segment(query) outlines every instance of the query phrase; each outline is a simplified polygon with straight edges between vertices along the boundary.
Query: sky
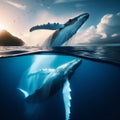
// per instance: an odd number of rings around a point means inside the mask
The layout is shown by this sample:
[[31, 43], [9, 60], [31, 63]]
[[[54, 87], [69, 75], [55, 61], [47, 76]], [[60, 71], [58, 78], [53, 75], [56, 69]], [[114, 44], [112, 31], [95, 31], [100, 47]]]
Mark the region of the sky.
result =
[[72, 44], [91, 43], [114, 43], [114, 41], [119, 42], [120, 34], [120, 22], [119, 24], [120, 18], [120, 1], [118, 0], [0, 0], [0, 27], [1, 29], [5, 29], [14, 35], [17, 36], [26, 42], [27, 45], [36, 45], [42, 42], [54, 31], [37, 31], [30, 33], [29, 30], [31, 27], [37, 24], [42, 24], [50, 22], [55, 23], [53, 22], [65, 23], [69, 19], [74, 17], [82, 13], [86, 13], [86, 12], [90, 14], [89, 18], [83, 26], [78, 32], [72, 39]]

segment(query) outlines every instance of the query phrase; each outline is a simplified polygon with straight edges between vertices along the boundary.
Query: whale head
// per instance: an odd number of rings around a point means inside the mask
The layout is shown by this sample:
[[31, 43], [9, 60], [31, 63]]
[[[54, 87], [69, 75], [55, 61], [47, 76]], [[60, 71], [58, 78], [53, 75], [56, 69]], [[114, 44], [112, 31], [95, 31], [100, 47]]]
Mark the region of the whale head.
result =
[[77, 23], [78, 27], [82, 26], [83, 23], [89, 18], [89, 14], [88, 13], [85, 13], [81, 14], [78, 16], [72, 19], [68, 19], [70, 20], [68, 21], [64, 24], [65, 26], [66, 28], [66, 26], [75, 25], [76, 25]]
[[69, 62], [58, 67], [57, 70], [58, 71], [60, 72], [63, 71], [64, 76], [67, 76], [69, 80], [71, 78], [75, 71], [78, 67], [80, 65], [81, 61], [79, 58], [77, 58]]

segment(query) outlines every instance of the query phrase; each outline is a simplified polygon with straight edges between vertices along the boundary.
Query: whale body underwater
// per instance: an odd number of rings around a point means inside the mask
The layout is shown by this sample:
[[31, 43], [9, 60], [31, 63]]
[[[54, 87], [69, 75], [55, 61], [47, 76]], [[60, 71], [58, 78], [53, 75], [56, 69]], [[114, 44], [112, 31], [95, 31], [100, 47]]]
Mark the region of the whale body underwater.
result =
[[[62, 89], [64, 103], [65, 109], [66, 120], [69, 120], [70, 118], [70, 110], [71, 102], [70, 104], [71, 96], [70, 94], [71, 90], [69, 81], [75, 72], [78, 67], [80, 66], [81, 60], [80, 58], [75, 57], [75, 58], [61, 65], [54, 69], [46, 68], [40, 69], [39, 66], [41, 65], [37, 65], [36, 69], [33, 64], [37, 63], [35, 64], [39, 63], [40, 58], [35, 58], [33, 63], [27, 72], [24, 74], [20, 84], [18, 88], [24, 95], [25, 97], [25, 101], [28, 103], [39, 103], [49, 98], [54, 95], [61, 89]], [[87, 19], [88, 19], [89, 15], [88, 13], [84, 13], [70, 20], [64, 24], [57, 24], [59, 23], [50, 24], [50, 23], [42, 25], [38, 25], [31, 28], [30, 31], [31, 32], [35, 30], [44, 29], [57, 30], [45, 41], [44, 46], [44, 47], [48, 47], [61, 46], [65, 43], [69, 41], [69, 40], [78, 30]], [[42, 74], [45, 77], [41, 77]], [[34, 70], [32, 71], [31, 71], [33, 68], [34, 67]], [[44, 58], [43, 61], [41, 62], [44, 62]]]
[[[23, 80], [22, 84], [20, 85], [18, 89], [24, 94], [26, 102], [31, 103], [37, 103], [37, 104], [48, 99], [54, 95], [62, 88], [62, 91], [64, 103], [65, 107], [66, 119], [67, 120], [69, 119], [70, 111], [71, 102], [70, 104], [71, 96], [70, 94], [71, 90], [69, 81], [76, 70], [79, 66], [81, 62], [81, 59], [77, 58], [74, 59], [66, 63], [59, 66], [55, 69], [40, 69], [38, 73], [31, 76], [33, 75], [28, 75], [28, 78]], [[42, 73], [43, 74], [45, 75], [44, 79], [41, 80]], [[34, 76], [35, 76], [36, 74], [36, 81]], [[37, 81], [38, 79], [40, 81], [38, 82]], [[38, 83], [40, 83], [41, 81], [41, 84]]]

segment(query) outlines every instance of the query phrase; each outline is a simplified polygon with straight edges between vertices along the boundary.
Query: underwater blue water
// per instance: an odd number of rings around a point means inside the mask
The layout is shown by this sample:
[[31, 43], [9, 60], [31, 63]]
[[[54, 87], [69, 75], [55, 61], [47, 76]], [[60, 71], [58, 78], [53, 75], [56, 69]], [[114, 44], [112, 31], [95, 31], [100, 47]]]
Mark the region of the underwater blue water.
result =
[[[71, 111], [70, 120], [119, 120], [120, 118], [120, 66], [117, 64], [113, 64], [106, 62], [99, 61], [102, 58], [106, 60], [105, 55], [105, 53], [103, 57], [100, 53], [95, 56], [94, 48], [92, 52], [95, 59], [86, 59], [84, 56], [89, 53], [90, 58], [91, 50], [85, 54], [86, 50], [85, 52], [82, 48], [81, 54], [83, 54], [82, 62], [78, 68], [75, 72], [70, 81], [72, 101], [71, 99]], [[41, 60], [43, 55], [47, 55], [52, 56], [51, 58], [40, 62], [37, 66], [39, 69], [39, 65], [43, 67], [47, 66], [56, 68], [58, 65], [68, 61], [76, 57], [64, 55], [57, 53], [48, 53], [39, 53], [20, 56], [12, 57], [8, 57], [0, 58], [0, 120], [65, 120], [65, 116], [63, 100], [62, 95], [61, 89], [58, 93], [49, 99], [38, 105], [37, 106], [32, 104], [26, 104], [24, 99], [24, 95], [16, 88], [19, 86], [21, 79], [25, 73], [30, 67], [34, 62], [34, 58], [37, 57]], [[113, 57], [108, 57], [114, 61], [118, 60], [117, 63], [119, 63], [119, 55], [112, 55]], [[56, 56], [54, 60], [52, 58], [54, 56]], [[95, 58], [99, 59], [97, 62]], [[108, 56], [107, 52], [106, 56]]]

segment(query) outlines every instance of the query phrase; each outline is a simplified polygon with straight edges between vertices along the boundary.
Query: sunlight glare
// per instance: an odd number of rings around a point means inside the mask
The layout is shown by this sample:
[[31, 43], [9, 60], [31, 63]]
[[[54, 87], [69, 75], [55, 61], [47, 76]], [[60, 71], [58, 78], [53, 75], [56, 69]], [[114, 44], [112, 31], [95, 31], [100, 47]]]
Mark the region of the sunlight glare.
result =
[[3, 30], [4, 28], [2, 24], [0, 24], [0, 30]]

